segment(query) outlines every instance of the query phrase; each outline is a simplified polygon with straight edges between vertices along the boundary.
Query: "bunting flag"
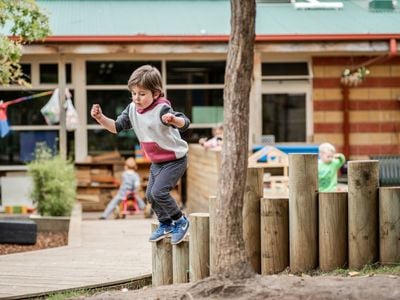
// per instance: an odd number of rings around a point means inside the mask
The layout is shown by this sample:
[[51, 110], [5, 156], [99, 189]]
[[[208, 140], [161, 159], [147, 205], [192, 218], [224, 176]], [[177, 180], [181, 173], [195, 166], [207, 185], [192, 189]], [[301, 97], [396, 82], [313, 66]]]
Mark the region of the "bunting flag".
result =
[[7, 110], [8, 106], [32, 99], [41, 97], [49, 95], [53, 93], [53, 91], [46, 91], [48, 92], [44, 92], [28, 96], [22, 97], [9, 101], [6, 102], [0, 101], [0, 134], [1, 138], [3, 138], [8, 134], [10, 130], [8, 121], [7, 116]]

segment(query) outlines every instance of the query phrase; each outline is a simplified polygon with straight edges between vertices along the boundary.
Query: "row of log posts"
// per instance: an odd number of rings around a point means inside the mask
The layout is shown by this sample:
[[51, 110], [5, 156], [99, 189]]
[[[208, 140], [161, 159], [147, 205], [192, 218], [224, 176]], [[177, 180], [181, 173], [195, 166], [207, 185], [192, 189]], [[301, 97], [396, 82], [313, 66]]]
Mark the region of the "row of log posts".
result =
[[[170, 236], [152, 244], [152, 282], [153, 286], [167, 285], [174, 283], [183, 283], [191, 281], [196, 281], [209, 276], [209, 249], [210, 251], [209, 238], [210, 233], [209, 224], [209, 213], [194, 213], [189, 215], [189, 219], [191, 224], [189, 238], [187, 238], [179, 244], [175, 245], [171, 245]], [[158, 224], [152, 223], [151, 227], [152, 231], [157, 228]]]
[[[319, 265], [322, 271], [328, 271], [348, 265], [350, 269], [360, 269], [365, 265], [379, 261], [383, 264], [399, 264], [400, 257], [400, 187], [379, 188], [379, 166], [377, 161], [350, 161], [348, 171], [349, 192], [318, 193], [317, 156], [310, 154], [291, 154], [289, 158], [289, 198], [262, 198], [262, 169], [248, 168], [243, 211], [243, 229], [246, 251], [255, 271], [264, 274], [272, 274], [281, 272], [289, 265], [291, 272], [305, 272], [315, 269]], [[168, 238], [153, 244], [153, 286], [193, 281], [215, 274], [216, 258], [215, 230], [216, 197], [212, 195], [209, 199], [209, 213], [196, 213], [189, 215], [191, 224], [189, 240], [172, 247]]]

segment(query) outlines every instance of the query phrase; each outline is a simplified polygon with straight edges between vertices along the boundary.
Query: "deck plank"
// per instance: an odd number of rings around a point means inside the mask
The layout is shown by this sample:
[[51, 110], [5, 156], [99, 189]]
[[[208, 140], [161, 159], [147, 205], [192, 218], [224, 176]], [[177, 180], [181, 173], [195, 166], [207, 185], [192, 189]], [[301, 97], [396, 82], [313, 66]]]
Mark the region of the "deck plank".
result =
[[82, 220], [81, 225], [81, 241], [73, 246], [68, 246], [0, 256], [0, 298], [12, 297], [82, 287], [135, 278], [151, 274], [151, 245], [148, 241], [152, 219], [126, 219], [124, 220]]

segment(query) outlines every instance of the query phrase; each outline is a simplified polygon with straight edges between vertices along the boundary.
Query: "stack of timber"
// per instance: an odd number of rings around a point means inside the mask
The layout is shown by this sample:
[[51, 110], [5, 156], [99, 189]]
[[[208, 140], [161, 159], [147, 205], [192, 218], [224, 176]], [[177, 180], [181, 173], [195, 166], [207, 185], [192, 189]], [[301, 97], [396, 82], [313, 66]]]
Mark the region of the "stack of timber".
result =
[[220, 171], [221, 157], [221, 151], [207, 150], [198, 144], [189, 144], [187, 179], [187, 196], [186, 207], [188, 213], [195, 212], [208, 212], [208, 200], [211, 195], [216, 195], [217, 191], [218, 176]]
[[288, 175], [288, 155], [276, 148], [271, 146], [265, 146], [259, 150], [251, 155], [248, 160], [248, 166], [252, 168], [262, 168], [264, 171], [264, 196], [269, 197], [277, 197], [275, 196], [284, 197], [288, 197], [289, 192], [288, 187], [289, 178]]
[[100, 155], [88, 157], [85, 162], [75, 163], [76, 176], [77, 180], [77, 199], [81, 202], [83, 211], [102, 211], [115, 194], [118, 188], [118, 182], [124, 169], [124, 160], [118, 152], [111, 152]]

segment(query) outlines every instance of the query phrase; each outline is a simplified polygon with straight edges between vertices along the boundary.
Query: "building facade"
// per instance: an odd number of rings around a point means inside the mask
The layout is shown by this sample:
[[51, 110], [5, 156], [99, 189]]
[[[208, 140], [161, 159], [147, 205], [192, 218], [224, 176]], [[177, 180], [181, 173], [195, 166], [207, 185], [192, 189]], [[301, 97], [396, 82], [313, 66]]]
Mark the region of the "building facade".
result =
[[[24, 46], [23, 67], [32, 85], [31, 90], [14, 86], [0, 87], [0, 99], [8, 101], [22, 96], [55, 89], [60, 85], [59, 78], [64, 77], [79, 117], [80, 125], [77, 130], [67, 133], [67, 154], [79, 162], [87, 156], [117, 149], [124, 155], [132, 155], [137, 141], [132, 131], [113, 135], [102, 129], [90, 116], [90, 109], [93, 103], [100, 103], [106, 116], [115, 117], [130, 103], [127, 81], [133, 70], [142, 64], [151, 64], [159, 68], [163, 76], [165, 91], [175, 110], [184, 112], [192, 121], [190, 129], [183, 136], [188, 142], [196, 142], [201, 136], [210, 135], [212, 127], [223, 120], [223, 93], [225, 70], [230, 28], [230, 1], [37, 1], [40, 6], [49, 11], [53, 33], [45, 41]], [[253, 85], [250, 100], [250, 144], [260, 144], [265, 142], [286, 143], [313, 143], [330, 142], [351, 158], [364, 158], [375, 155], [399, 154], [400, 136], [400, 13], [396, 7], [381, 9], [369, 6], [367, 1], [338, 1], [344, 5], [342, 9], [298, 9], [289, 1], [257, 1], [257, 14]], [[57, 146], [61, 126], [57, 125], [48, 126], [39, 110], [49, 101], [49, 96], [10, 106], [7, 111], [11, 132], [0, 140], [0, 166], [4, 169], [20, 168], [28, 159], [36, 141], [44, 141]], [[345, 70], [356, 71], [364, 67], [370, 72], [358, 86], [343, 85], [341, 79]], [[59, 74], [64, 68], [65, 74]]]

